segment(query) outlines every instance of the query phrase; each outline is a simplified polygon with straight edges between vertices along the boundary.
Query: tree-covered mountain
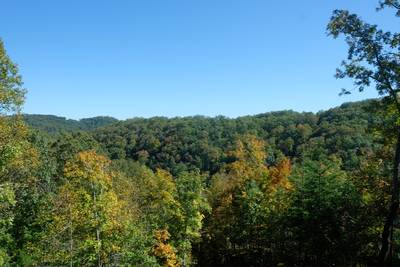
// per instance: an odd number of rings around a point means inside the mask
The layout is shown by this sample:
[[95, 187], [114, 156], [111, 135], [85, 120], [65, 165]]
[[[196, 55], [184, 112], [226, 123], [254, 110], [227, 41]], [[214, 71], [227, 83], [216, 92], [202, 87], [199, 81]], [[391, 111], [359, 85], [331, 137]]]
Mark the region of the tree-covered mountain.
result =
[[[34, 186], [22, 190], [21, 195], [28, 194], [17, 208], [14, 224], [15, 244], [10, 246], [10, 258], [25, 263], [86, 265], [83, 255], [91, 256], [90, 266], [96, 263], [159, 266], [197, 265], [202, 266], [275, 266], [282, 263], [292, 266], [343, 266], [373, 262], [379, 243], [381, 225], [388, 197], [391, 157], [393, 137], [384, 133], [389, 119], [376, 111], [383, 103], [381, 99], [342, 104], [338, 107], [316, 113], [306, 112], [282, 111], [235, 118], [220, 117], [137, 118], [121, 121], [97, 118], [72, 121], [52, 116], [27, 116], [23, 117], [32, 130], [27, 138], [39, 165], [26, 174], [37, 177]], [[34, 206], [38, 213], [24, 216]], [[90, 250], [85, 252], [84, 244], [92, 244]], [[61, 229], [72, 229], [72, 234], [64, 233]], [[96, 247], [104, 243], [100, 255]], [[101, 238], [91, 234], [96, 232], [102, 233]], [[76, 248], [68, 248], [68, 244], [77, 244]]]
[[55, 134], [61, 132], [61, 131], [72, 132], [81, 130], [86, 131], [90, 130], [110, 124], [118, 121], [117, 119], [110, 117], [105, 116], [101, 116], [90, 118], [83, 119], [79, 120], [67, 119], [64, 117], [62, 117], [51, 115], [25, 114], [24, 113], [23, 118], [27, 125], [28, 125], [35, 129], [51, 134]]
[[253, 134], [267, 143], [268, 164], [275, 164], [284, 156], [296, 160], [301, 159], [305, 156], [318, 157], [336, 155], [342, 159], [346, 169], [350, 169], [355, 165], [366, 155], [374, 149], [373, 137], [371, 127], [378, 124], [378, 119], [370, 114], [369, 107], [374, 104], [375, 100], [369, 100], [360, 102], [346, 103], [338, 107], [316, 113], [287, 111], [272, 112], [250, 116], [246, 116], [233, 119], [221, 116], [212, 118], [200, 116], [176, 118], [157, 117], [148, 119], [137, 118], [120, 121], [107, 117], [99, 117], [75, 121], [53, 116], [33, 115], [25, 115], [24, 119], [31, 128], [52, 134], [62, 131], [76, 132], [85, 130], [98, 143], [112, 160], [123, 159], [130, 159], [139, 161], [153, 169], [160, 168], [175, 172], [182, 168], [187, 169], [197, 168], [205, 172], [216, 173], [224, 163], [229, 162], [230, 158], [227, 152], [234, 144], [237, 137], [248, 134]]

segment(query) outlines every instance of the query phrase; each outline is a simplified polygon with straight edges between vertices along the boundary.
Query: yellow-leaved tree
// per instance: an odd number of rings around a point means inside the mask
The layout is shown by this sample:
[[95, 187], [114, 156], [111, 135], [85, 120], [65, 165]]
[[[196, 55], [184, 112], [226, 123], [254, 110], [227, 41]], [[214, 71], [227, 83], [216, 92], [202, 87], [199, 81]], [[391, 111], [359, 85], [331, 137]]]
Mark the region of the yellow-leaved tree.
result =
[[110, 264], [118, 264], [123, 248], [122, 246], [128, 225], [128, 218], [124, 208], [124, 202], [119, 200], [112, 187], [113, 174], [109, 169], [109, 160], [103, 156], [97, 154], [93, 151], [86, 151], [78, 154], [75, 158], [67, 163], [64, 170], [64, 175], [67, 182], [59, 188], [55, 195], [50, 198], [50, 207], [42, 215], [40, 220], [47, 225], [40, 239], [40, 243], [32, 245], [32, 250], [35, 254], [38, 264], [81, 266], [102, 266]]
[[273, 232], [273, 228], [276, 224], [276, 218], [285, 207], [283, 199], [285, 192], [291, 189], [291, 185], [288, 179], [290, 172], [290, 160], [284, 159], [273, 167], [267, 167], [266, 162], [266, 146], [263, 141], [252, 135], [246, 135], [237, 139], [234, 149], [229, 153], [234, 162], [229, 163], [218, 173], [212, 177], [209, 195], [209, 199], [212, 210], [212, 215], [206, 219], [206, 232], [204, 245], [209, 247], [203, 251], [209, 251], [210, 255], [217, 255], [216, 259], [223, 260], [225, 264], [231, 261], [239, 262], [234, 258], [239, 257], [242, 263], [246, 265], [246, 259], [261, 259], [265, 252]]

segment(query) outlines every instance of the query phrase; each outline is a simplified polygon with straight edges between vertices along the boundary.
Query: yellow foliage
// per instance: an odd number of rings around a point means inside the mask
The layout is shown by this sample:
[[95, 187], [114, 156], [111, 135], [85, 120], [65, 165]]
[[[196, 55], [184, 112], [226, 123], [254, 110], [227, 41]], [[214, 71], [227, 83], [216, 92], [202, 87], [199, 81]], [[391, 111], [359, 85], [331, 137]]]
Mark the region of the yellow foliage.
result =
[[[256, 181], [262, 188], [266, 192], [271, 190], [275, 190], [280, 187], [286, 189], [292, 188], [288, 178], [291, 172], [291, 164], [289, 159], [285, 158], [276, 165], [278, 166], [270, 167], [266, 166], [266, 159], [267, 155], [265, 149], [266, 146], [263, 140], [251, 135], [247, 135], [237, 141], [235, 150], [231, 154], [236, 160], [232, 163], [228, 164], [223, 171], [224, 175], [218, 174], [214, 182], [221, 184], [222, 183], [227, 184], [223, 187], [227, 189], [237, 187], [250, 180]], [[223, 181], [216, 182], [219, 178]]]
[[155, 232], [155, 238], [157, 242], [153, 248], [153, 253], [158, 259], [161, 265], [165, 267], [176, 267], [180, 266], [176, 255], [174, 247], [168, 243], [170, 236], [169, 232], [167, 230], [163, 229], [164, 230], [159, 230]]
[[107, 188], [111, 187], [112, 177], [111, 173], [109, 169], [110, 160], [103, 156], [99, 155], [94, 151], [85, 151], [77, 154], [74, 160], [67, 163], [64, 169], [64, 174], [66, 178], [70, 178], [72, 182], [73, 181], [79, 181], [86, 180], [87, 182], [91, 182], [98, 183]]
[[237, 140], [235, 149], [230, 153], [236, 160], [232, 163], [226, 166], [226, 168], [222, 171], [229, 175], [228, 183], [229, 183], [228, 187], [235, 187], [239, 186], [247, 181], [251, 179], [256, 180], [261, 183], [265, 185], [269, 172], [267, 167], [265, 164], [266, 155], [265, 148], [265, 142], [251, 135], [247, 135], [242, 138]]
[[289, 159], [285, 158], [276, 165], [278, 166], [272, 167], [270, 169], [270, 182], [272, 187], [276, 188], [281, 187], [287, 190], [289, 190], [293, 188], [293, 187], [288, 178], [290, 176], [291, 172], [291, 164]]
[[31, 176], [32, 171], [39, 166], [39, 164], [37, 152], [27, 140], [28, 135], [28, 131], [22, 119], [18, 114], [11, 117], [0, 116], [0, 182], [5, 181], [9, 181], [19, 183], [22, 178], [24, 183], [34, 184], [35, 178]]
[[267, 167], [266, 162], [265, 142], [253, 136], [248, 135], [238, 140], [235, 149], [231, 154], [237, 160], [224, 167], [223, 170], [212, 177], [209, 193], [209, 199], [212, 210], [214, 221], [213, 229], [223, 228], [233, 220], [234, 214], [233, 202], [239, 198], [247, 198], [247, 187], [250, 182], [255, 182], [263, 194], [263, 203], [268, 206], [269, 211], [275, 209], [276, 201], [275, 200], [277, 189], [290, 190], [292, 186], [288, 178], [291, 171], [291, 165], [289, 160], [285, 158], [274, 167]]

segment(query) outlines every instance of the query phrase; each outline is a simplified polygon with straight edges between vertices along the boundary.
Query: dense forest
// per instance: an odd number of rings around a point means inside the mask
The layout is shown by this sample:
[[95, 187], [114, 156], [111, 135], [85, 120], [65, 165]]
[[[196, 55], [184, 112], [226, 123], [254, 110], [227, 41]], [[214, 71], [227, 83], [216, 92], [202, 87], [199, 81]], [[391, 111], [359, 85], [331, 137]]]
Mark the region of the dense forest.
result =
[[52, 115], [36, 115], [24, 114], [23, 118], [27, 125], [28, 125], [35, 129], [41, 130], [41, 131], [51, 135], [58, 133], [62, 131], [67, 132], [86, 131], [98, 128], [118, 121], [117, 119], [110, 117], [101, 116], [99, 117], [83, 119], [79, 120], [79, 121], [56, 116]]
[[[71, 121], [49, 116], [24, 115], [23, 117], [32, 130], [29, 137], [33, 145], [46, 153], [41, 159], [54, 168], [47, 171], [47, 187], [57, 189], [60, 185], [54, 179], [68, 180], [70, 164], [75, 168], [82, 164], [91, 170], [95, 161], [102, 162], [95, 173], [110, 169], [113, 173], [111, 188], [119, 201], [123, 202], [127, 210], [134, 209], [129, 227], [134, 227], [137, 237], [121, 236], [121, 252], [109, 252], [108, 256], [118, 254], [118, 264], [125, 260], [130, 264], [144, 265], [157, 262], [169, 266], [197, 264], [204, 266], [254, 265], [259, 266], [284, 264], [293, 266], [297, 262], [309, 265], [341, 265], [352, 261], [368, 263], [373, 257], [379, 243], [380, 231], [373, 231], [381, 222], [378, 218], [384, 215], [388, 176], [383, 170], [385, 157], [390, 157], [390, 150], [377, 132], [384, 121], [372, 109], [380, 103], [378, 99], [348, 104], [316, 114], [287, 111], [269, 113], [232, 119], [221, 117], [211, 118], [203, 117], [132, 119], [113, 123], [86, 131], [70, 130]], [[57, 251], [70, 242], [67, 235], [63, 244], [46, 243], [43, 253], [49, 256], [48, 247], [54, 247]], [[129, 248], [129, 242], [137, 242], [146, 235], [140, 248]], [[56, 226], [58, 230], [68, 226], [67, 214], [60, 214], [66, 222]], [[75, 185], [72, 191], [81, 189], [81, 185]], [[64, 261], [69, 259], [67, 246]], [[86, 265], [84, 261], [78, 261], [76, 265]], [[76, 129], [82, 129], [78, 121]], [[128, 253], [136, 253], [130, 259]], [[377, 157], [382, 162], [377, 166]], [[124, 246], [129, 251], [122, 252]], [[380, 183], [380, 189], [374, 188]]]
[[[360, 92], [373, 83], [382, 98], [346, 104], [319, 113], [284, 111], [234, 118], [220, 117], [135, 118], [122, 121], [109, 117], [98, 117], [76, 121], [54, 116], [21, 114], [26, 91], [16, 65], [7, 55], [4, 45], [0, 40], [0, 266], [287, 266], [400, 266], [399, 189], [400, 144], [399, 59], [400, 35], [383, 32], [346, 11], [334, 11], [328, 27], [329, 34], [334, 37], [345, 35], [350, 55], [337, 72], [337, 78], [351, 77]], [[392, 7], [400, 13], [400, 1], [381, 1], [379, 8]]]
[[[69, 120], [55, 116], [37, 115], [23, 115], [23, 119], [30, 128], [42, 134], [46, 134], [51, 140], [61, 140], [69, 137], [86, 136], [89, 142], [95, 143], [99, 150], [112, 160], [133, 160], [141, 163], [153, 169], [161, 168], [175, 174], [180, 171], [197, 169], [212, 175], [219, 171], [223, 165], [231, 160], [230, 153], [241, 136], [252, 135], [265, 142], [266, 164], [275, 165], [286, 156], [293, 161], [301, 160], [305, 157], [317, 158], [334, 155], [341, 159], [346, 170], [354, 168], [362, 158], [378, 146], [373, 134], [373, 129], [379, 127], [380, 119], [376, 116], [371, 116], [371, 107], [376, 105], [374, 99], [362, 102], [346, 103], [339, 107], [317, 113], [300, 113], [292, 111], [274, 112], [232, 119], [220, 116], [213, 118], [199, 116], [178, 118], [167, 118], [159, 117], [147, 119], [138, 118], [121, 121], [115, 119], [102, 117], [85, 119], [79, 121]], [[92, 122], [93, 127], [88, 127], [86, 121]], [[88, 129], [83, 131], [78, 129]]]

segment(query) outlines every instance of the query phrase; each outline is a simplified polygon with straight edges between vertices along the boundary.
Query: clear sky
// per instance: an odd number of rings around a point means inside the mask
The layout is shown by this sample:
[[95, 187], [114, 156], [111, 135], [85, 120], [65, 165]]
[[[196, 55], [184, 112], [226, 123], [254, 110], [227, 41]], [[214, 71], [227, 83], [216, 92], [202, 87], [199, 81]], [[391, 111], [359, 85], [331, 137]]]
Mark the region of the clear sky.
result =
[[346, 47], [343, 40], [334, 40], [326, 35], [326, 25], [334, 9], [348, 9], [359, 14], [368, 21], [379, 24], [388, 29], [396, 29], [399, 22], [391, 11], [375, 12], [378, 0], [276, 0], [80, 0], [3, 0], [1, 4], [0, 34], [12, 59], [19, 65], [28, 91], [24, 113], [53, 114], [75, 119], [100, 115], [109, 115], [121, 119], [139, 116], [148, 117], [152, 116], [223, 115], [231, 117], [277, 110], [317, 111], [338, 105], [343, 102], [376, 97], [373, 87], [364, 93], [338, 97], [341, 87], [352, 88], [351, 82], [336, 80], [333, 76], [335, 69], [346, 55]]

